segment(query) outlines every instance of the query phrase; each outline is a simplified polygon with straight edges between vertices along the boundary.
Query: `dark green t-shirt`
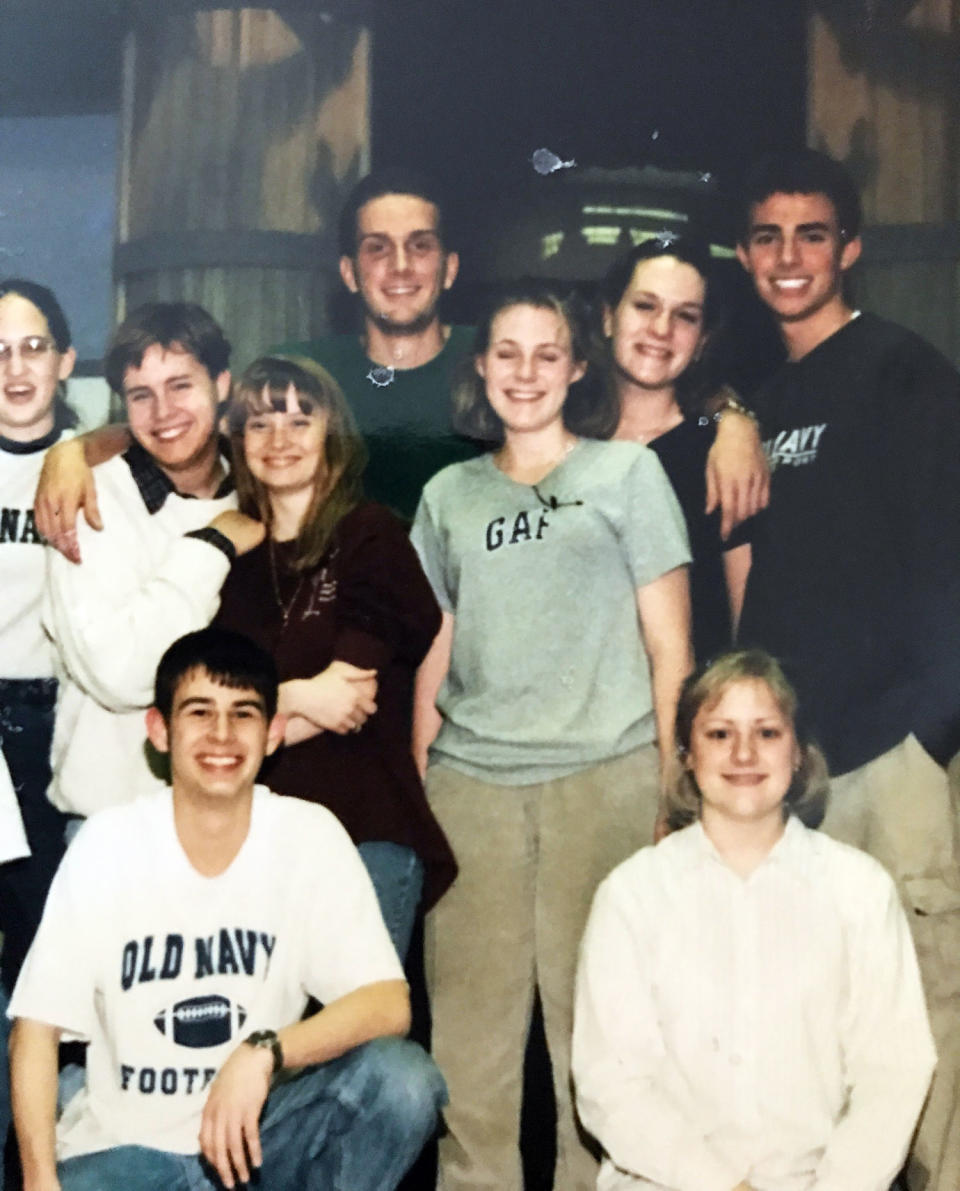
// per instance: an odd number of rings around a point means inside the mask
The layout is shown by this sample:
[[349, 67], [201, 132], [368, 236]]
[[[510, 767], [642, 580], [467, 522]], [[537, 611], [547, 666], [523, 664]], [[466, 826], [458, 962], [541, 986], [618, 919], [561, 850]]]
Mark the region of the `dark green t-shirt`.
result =
[[482, 448], [456, 434], [451, 427], [451, 387], [456, 367], [472, 348], [473, 328], [452, 326], [447, 342], [437, 356], [418, 368], [389, 370], [369, 360], [357, 335], [337, 335], [314, 341], [286, 344], [272, 350], [288, 355], [299, 354], [322, 364], [340, 384], [369, 449], [369, 461], [364, 480], [368, 497], [391, 508], [411, 521], [425, 482], [446, 465], [476, 456]]

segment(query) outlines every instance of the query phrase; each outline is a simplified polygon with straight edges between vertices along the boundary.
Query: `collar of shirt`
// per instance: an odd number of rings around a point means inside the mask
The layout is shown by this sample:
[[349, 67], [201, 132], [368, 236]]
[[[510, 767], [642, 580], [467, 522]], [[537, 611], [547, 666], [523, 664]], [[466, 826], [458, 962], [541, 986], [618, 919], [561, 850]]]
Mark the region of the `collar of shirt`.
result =
[[[782, 868], [799, 876], [805, 877], [814, 858], [815, 851], [808, 830], [792, 813], [786, 820], [784, 833], [761, 863], [744, 884], [751, 882], [756, 875], [772, 867]], [[729, 871], [738, 881], [742, 880], [726, 863], [714, 844], [704, 831], [702, 824], [699, 820], [683, 831], [677, 833], [675, 859], [679, 868], [686, 871], [709, 864], [719, 864]]]
[[[180, 493], [173, 483], [157, 464], [151, 455], [136, 441], [121, 456], [127, 464], [148, 512], [152, 515], [160, 510], [171, 493], [186, 499], [197, 499], [192, 494]], [[228, 495], [235, 489], [231, 467], [229, 445], [225, 439], [220, 438], [220, 453], [226, 465], [226, 473], [212, 499], [219, 499]]]
[[77, 424], [76, 415], [59, 399], [54, 405], [54, 426], [46, 435], [27, 441], [12, 440], [0, 434], [0, 450], [16, 455], [26, 455], [44, 451], [57, 442], [65, 430], [74, 429]]

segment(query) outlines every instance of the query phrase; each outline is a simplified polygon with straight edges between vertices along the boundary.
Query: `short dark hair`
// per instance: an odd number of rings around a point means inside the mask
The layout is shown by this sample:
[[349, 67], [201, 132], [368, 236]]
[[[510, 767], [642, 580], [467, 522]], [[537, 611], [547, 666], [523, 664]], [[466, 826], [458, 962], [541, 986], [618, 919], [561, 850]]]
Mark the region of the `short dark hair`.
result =
[[263, 699], [266, 718], [270, 721], [276, 713], [278, 696], [278, 680], [274, 659], [264, 650], [242, 634], [212, 626], [182, 636], [165, 651], [157, 667], [153, 704], [169, 724], [177, 687], [192, 671], [204, 671], [215, 683], [231, 689], [252, 689]]
[[8, 278], [0, 281], [0, 298], [13, 294], [20, 296], [34, 305], [45, 318], [58, 352], [64, 353], [72, 346], [72, 337], [66, 317], [60, 304], [51, 289], [38, 283], [19, 278]]
[[740, 206], [740, 242], [745, 245], [748, 239], [753, 208], [775, 194], [823, 194], [833, 205], [843, 240], [850, 241], [859, 235], [862, 217], [860, 198], [857, 188], [845, 167], [824, 153], [806, 148], [797, 150], [772, 152], [757, 159], [747, 173], [741, 189]]
[[341, 210], [338, 225], [338, 247], [341, 256], [355, 257], [357, 248], [357, 222], [360, 209], [373, 199], [392, 194], [413, 196], [431, 204], [437, 209], [437, 234], [442, 244], [444, 239], [443, 231], [445, 200], [438, 183], [427, 175], [413, 169], [398, 166], [385, 168], [368, 174], [356, 184], [348, 196]]
[[[817, 827], [822, 821], [826, 807], [829, 779], [825, 758], [810, 736], [808, 727], [798, 710], [796, 693], [778, 661], [765, 651], [758, 649], [733, 650], [705, 663], [685, 681], [678, 702], [675, 731], [678, 754], [682, 760], [689, 753], [694, 720], [701, 708], [715, 705], [732, 684], [746, 680], [757, 680], [766, 685], [784, 718], [791, 722], [800, 755], [800, 763], [783, 801], [784, 813], [792, 812], [809, 827]], [[679, 829], [696, 820], [700, 816], [701, 794], [692, 773], [683, 766], [665, 792], [665, 803], [669, 825], [673, 829]]]
[[154, 345], [181, 350], [193, 356], [214, 379], [228, 369], [231, 346], [220, 326], [206, 310], [198, 304], [177, 301], [147, 303], [134, 310], [116, 330], [111, 340], [105, 360], [105, 376], [112, 390], [122, 397], [124, 376], [128, 368], [139, 368], [147, 350]]
[[526, 306], [553, 311], [563, 320], [569, 331], [572, 355], [575, 362], [588, 365], [584, 377], [572, 384], [563, 408], [563, 422], [571, 432], [587, 437], [605, 439], [611, 437], [619, 421], [619, 401], [600, 364], [586, 306], [577, 291], [568, 284], [540, 278], [522, 278], [501, 291], [488, 305], [478, 324], [471, 354], [462, 361], [454, 380], [452, 417], [454, 428], [464, 436], [489, 444], [502, 443], [504, 436], [503, 425], [487, 399], [484, 379], [476, 372], [475, 359], [488, 351], [493, 321], [502, 312], [515, 306]]

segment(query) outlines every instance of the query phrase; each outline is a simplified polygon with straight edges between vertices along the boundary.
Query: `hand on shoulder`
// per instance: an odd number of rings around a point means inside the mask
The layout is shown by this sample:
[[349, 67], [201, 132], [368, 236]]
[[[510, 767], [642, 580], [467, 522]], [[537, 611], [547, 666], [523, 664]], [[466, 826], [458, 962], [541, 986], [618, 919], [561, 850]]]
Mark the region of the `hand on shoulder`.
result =
[[263, 523], [236, 510], [223, 510], [210, 523], [210, 528], [216, 530], [231, 541], [238, 556], [245, 554], [259, 546], [265, 537], [265, 527]]

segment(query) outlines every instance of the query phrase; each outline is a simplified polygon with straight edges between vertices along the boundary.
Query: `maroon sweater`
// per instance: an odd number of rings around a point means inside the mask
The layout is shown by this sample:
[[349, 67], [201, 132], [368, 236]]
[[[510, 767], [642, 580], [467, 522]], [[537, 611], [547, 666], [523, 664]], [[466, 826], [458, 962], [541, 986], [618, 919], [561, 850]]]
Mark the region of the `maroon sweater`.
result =
[[384, 508], [366, 501], [346, 515], [337, 527], [325, 557], [313, 570], [298, 576], [284, 565], [291, 553], [289, 543], [274, 544], [280, 600], [290, 610], [286, 626], [277, 600], [267, 542], [236, 560], [222, 590], [218, 624], [246, 634], [274, 656], [280, 681], [316, 676], [335, 659], [378, 670], [377, 711], [357, 734], [325, 731], [299, 744], [283, 747], [265, 762], [260, 778], [277, 793], [301, 797], [327, 806], [341, 821], [355, 842], [387, 841], [413, 847], [426, 865], [424, 903], [431, 906], [452, 881], [456, 871], [452, 852], [428, 806], [410, 751], [413, 678], [440, 625], [440, 612], [402, 523]]

